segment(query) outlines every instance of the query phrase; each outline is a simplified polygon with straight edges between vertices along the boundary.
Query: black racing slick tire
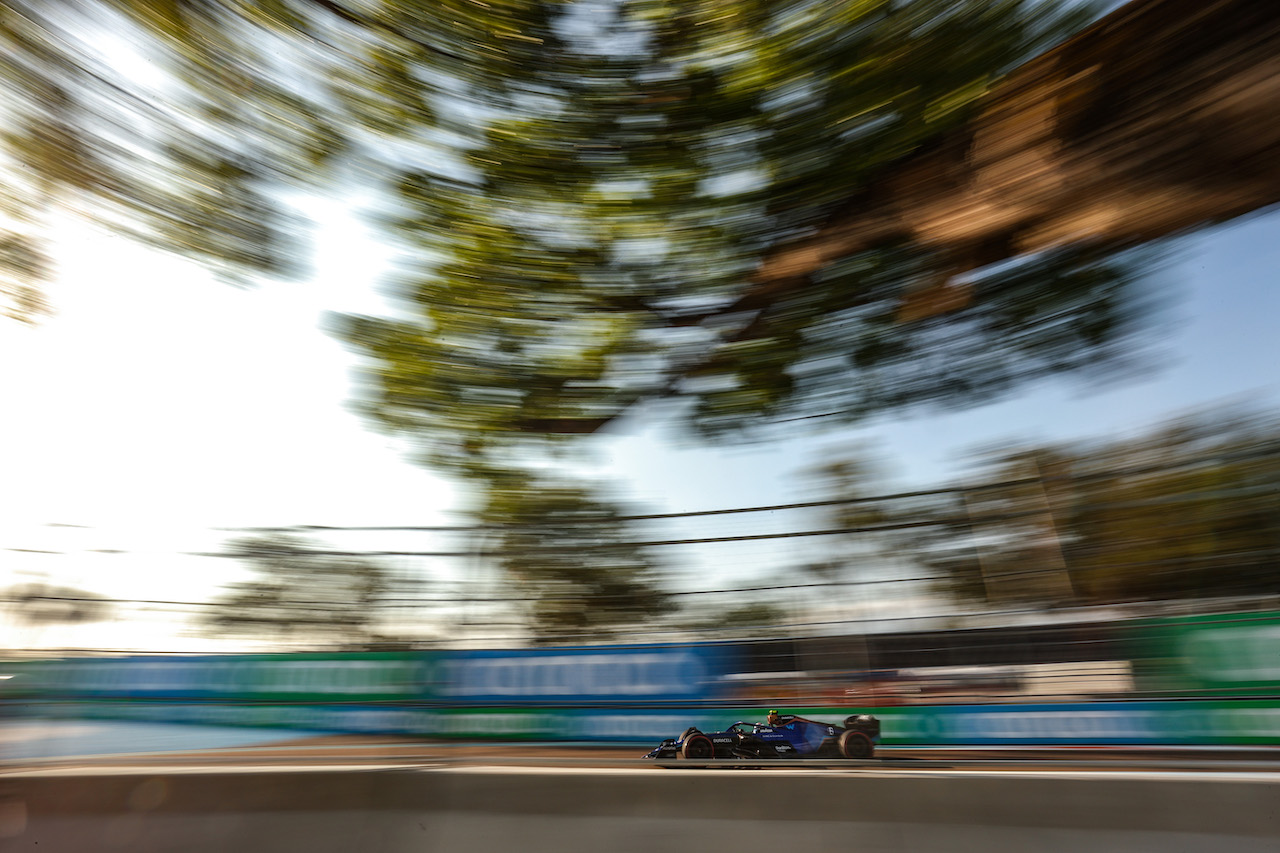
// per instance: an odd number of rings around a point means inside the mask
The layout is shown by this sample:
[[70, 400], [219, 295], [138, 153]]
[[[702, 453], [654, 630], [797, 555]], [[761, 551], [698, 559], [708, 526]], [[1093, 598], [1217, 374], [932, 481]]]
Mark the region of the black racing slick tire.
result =
[[846, 730], [840, 736], [838, 742], [841, 755], [848, 759], [871, 759], [874, 754], [874, 744], [869, 736], [862, 732], [854, 730]]
[[681, 748], [681, 754], [684, 759], [697, 760], [706, 760], [714, 758], [714, 746], [710, 738], [703, 734], [699, 733], [690, 736], [685, 739]]

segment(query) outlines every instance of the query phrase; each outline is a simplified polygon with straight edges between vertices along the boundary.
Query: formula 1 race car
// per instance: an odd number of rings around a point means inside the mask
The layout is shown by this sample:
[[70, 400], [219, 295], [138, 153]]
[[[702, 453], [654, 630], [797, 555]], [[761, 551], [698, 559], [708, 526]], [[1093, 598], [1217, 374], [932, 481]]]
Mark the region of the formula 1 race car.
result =
[[781, 715], [771, 710], [768, 723], [736, 722], [723, 732], [704, 733], [695, 727], [688, 728], [679, 738], [666, 739], [644, 757], [649, 759], [668, 760], [678, 758], [702, 760], [717, 758], [755, 759], [826, 758], [871, 759], [880, 737], [880, 722], [875, 716], [860, 714], [847, 717], [841, 726], [819, 722], [792, 715]]

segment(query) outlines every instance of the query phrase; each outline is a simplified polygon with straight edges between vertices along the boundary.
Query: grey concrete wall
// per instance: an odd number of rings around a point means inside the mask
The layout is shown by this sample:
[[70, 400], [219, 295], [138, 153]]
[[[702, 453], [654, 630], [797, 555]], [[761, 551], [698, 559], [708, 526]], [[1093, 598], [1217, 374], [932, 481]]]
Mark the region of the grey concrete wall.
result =
[[0, 850], [65, 851], [109, 850], [150, 851], [389, 851], [515, 850], [522, 853], [649, 850], [793, 853], [842, 849], [904, 853], [963, 850], [1180, 851], [1274, 851], [1280, 848], [1280, 783], [1258, 779], [1074, 778], [1007, 774], [1000, 776], [805, 771], [585, 770], [552, 772], [509, 768], [500, 769], [39, 773], [0, 776]]

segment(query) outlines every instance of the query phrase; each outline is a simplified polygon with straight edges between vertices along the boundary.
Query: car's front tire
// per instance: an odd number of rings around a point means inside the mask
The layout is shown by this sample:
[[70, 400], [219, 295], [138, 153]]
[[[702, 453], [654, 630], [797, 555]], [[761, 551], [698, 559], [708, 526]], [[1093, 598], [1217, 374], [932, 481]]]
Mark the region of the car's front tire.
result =
[[701, 760], [714, 759], [714, 746], [710, 738], [703, 734], [698, 733], [685, 738], [681, 748], [681, 754], [684, 759]]

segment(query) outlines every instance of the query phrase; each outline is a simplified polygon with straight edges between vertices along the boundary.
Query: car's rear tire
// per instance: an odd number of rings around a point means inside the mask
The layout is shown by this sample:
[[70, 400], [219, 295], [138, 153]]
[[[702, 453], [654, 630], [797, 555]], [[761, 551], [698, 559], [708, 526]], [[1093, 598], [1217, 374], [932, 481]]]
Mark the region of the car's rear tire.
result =
[[843, 732], [840, 736], [838, 742], [841, 755], [849, 759], [871, 759], [874, 754], [874, 744], [870, 737], [863, 732], [850, 729]]
[[681, 748], [681, 754], [684, 759], [697, 760], [708, 760], [714, 758], [714, 744], [705, 734], [698, 733], [685, 738]]

